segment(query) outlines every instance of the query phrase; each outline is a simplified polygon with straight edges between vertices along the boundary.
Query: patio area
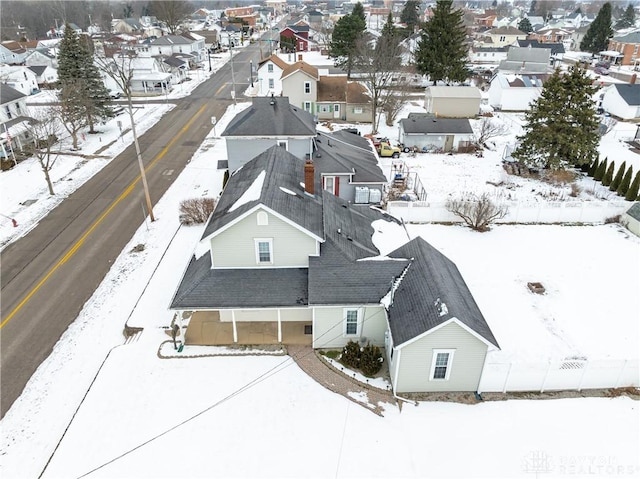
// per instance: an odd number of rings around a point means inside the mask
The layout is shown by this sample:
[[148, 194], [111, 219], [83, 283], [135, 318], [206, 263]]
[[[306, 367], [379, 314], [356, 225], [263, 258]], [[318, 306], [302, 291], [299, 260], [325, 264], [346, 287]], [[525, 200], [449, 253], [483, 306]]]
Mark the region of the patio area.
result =
[[[186, 345], [231, 345], [235, 344], [248, 345], [264, 345], [281, 344], [278, 340], [278, 323], [271, 321], [254, 321], [250, 322], [236, 321], [237, 342], [234, 342], [233, 323], [220, 321], [220, 315], [218, 311], [199, 311], [193, 313], [186, 331], [185, 338]], [[312, 333], [305, 334], [305, 325], [309, 331], [312, 323], [306, 321], [294, 322], [282, 321], [281, 326], [282, 344], [291, 345], [312, 345]]]

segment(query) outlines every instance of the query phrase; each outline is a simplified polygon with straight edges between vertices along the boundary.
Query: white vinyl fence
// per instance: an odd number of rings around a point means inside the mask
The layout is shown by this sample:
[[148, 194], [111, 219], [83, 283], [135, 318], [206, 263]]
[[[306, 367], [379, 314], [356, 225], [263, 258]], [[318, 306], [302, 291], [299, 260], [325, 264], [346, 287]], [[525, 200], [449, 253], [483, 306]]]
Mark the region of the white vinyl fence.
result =
[[[633, 203], [621, 200], [619, 201], [572, 201], [532, 203], [506, 202], [499, 203], [509, 208], [506, 217], [495, 222], [497, 223], [536, 224], [571, 223], [602, 223], [608, 218], [623, 214]], [[408, 201], [390, 201], [387, 205], [387, 211], [392, 215], [403, 220], [407, 223], [458, 223], [463, 221], [447, 210], [444, 202]]]
[[638, 360], [573, 360], [553, 361], [546, 363], [487, 363], [484, 367], [478, 390], [479, 393], [488, 392], [544, 391], [557, 390], [575, 390], [626, 387], [640, 387], [640, 370]]

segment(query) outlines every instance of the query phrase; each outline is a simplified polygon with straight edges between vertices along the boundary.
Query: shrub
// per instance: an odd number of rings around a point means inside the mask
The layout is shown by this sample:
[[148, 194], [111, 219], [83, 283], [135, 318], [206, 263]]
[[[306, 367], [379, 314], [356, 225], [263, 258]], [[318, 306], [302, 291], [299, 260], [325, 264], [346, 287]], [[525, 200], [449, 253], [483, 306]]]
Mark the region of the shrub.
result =
[[446, 209], [462, 219], [466, 224], [474, 230], [482, 232], [490, 230], [489, 225], [497, 219], [503, 219], [508, 212], [508, 207], [494, 204], [486, 192], [480, 196], [473, 194], [467, 194], [461, 197], [451, 199], [446, 202]]
[[615, 168], [615, 161], [613, 161], [608, 167], [603, 178], [602, 177], [602, 182], [603, 186], [610, 186], [611, 182], [613, 181], [613, 177]]
[[598, 168], [600, 163], [598, 159], [595, 159], [591, 165], [587, 173], [589, 177], [594, 177], [595, 173], [596, 172]]
[[594, 179], [598, 181], [601, 181], [605, 174], [608, 164], [608, 158], [605, 158], [599, 165], [596, 170], [594, 175]]
[[341, 361], [345, 366], [357, 368], [359, 367], [361, 352], [360, 346], [358, 343], [351, 340], [344, 347], [342, 351]]
[[181, 224], [186, 225], [198, 224], [206, 222], [216, 205], [216, 200], [212, 198], [208, 198], [195, 198], [184, 200], [180, 203], [179, 211], [180, 213], [179, 219]]
[[610, 190], [615, 192], [619, 186], [623, 178], [623, 176], [626, 170], [626, 161], [624, 161], [618, 169], [616, 174], [611, 183], [609, 188]]
[[330, 350], [325, 352], [324, 351], [324, 355], [329, 358], [332, 359], [336, 359], [340, 355], [340, 351], [334, 350]]
[[371, 377], [380, 371], [382, 364], [382, 354], [379, 347], [368, 343], [362, 350], [360, 360], [360, 369], [365, 376]]
[[631, 180], [633, 173], [633, 167], [631, 164], [627, 170], [617, 190], [617, 194], [621, 196], [625, 197], [630, 187]]
[[639, 192], [640, 188], [640, 171], [635, 174], [634, 179], [625, 196], [625, 200], [630, 201], [634, 201], [638, 199]]

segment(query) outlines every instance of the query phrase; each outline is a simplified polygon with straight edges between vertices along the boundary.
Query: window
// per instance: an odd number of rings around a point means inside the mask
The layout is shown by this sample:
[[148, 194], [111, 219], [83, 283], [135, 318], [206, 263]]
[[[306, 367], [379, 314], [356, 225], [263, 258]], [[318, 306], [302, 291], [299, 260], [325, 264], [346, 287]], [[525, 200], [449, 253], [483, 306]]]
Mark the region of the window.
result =
[[344, 336], [359, 336], [361, 327], [362, 310], [354, 308], [349, 309], [344, 309]]
[[335, 177], [333, 176], [325, 176], [324, 179], [324, 189], [333, 194], [335, 194]]
[[311, 82], [305, 82], [304, 85], [304, 93], [309, 94], [311, 92], [310, 83]]
[[310, 113], [312, 113], [311, 104], [311, 102], [304, 102], [304, 110]]
[[5, 106], [5, 114], [6, 114], [8, 119], [12, 119], [12, 114], [10, 109], [9, 106]]
[[286, 150], [288, 150], [288, 141], [286, 140], [278, 140], [277, 143], [277, 145], [285, 149]]
[[267, 69], [268, 73], [273, 73], [274, 69], [273, 67], [274, 65], [270, 63], [270, 64], [267, 65]]
[[430, 376], [430, 380], [437, 380], [444, 381], [449, 380], [453, 357], [455, 350], [451, 349], [440, 349], [438, 350], [434, 350], [432, 360]]
[[270, 78], [268, 82], [268, 88], [270, 89], [274, 89], [274, 79]]
[[363, 112], [363, 108], [361, 107], [354, 107], [353, 112], [355, 114], [362, 114]]
[[257, 264], [273, 264], [272, 245], [272, 239], [255, 239], [256, 256], [256, 260]]
[[499, 40], [500, 42], [504, 42], [506, 39], [506, 37], [504, 36], [500, 36]]

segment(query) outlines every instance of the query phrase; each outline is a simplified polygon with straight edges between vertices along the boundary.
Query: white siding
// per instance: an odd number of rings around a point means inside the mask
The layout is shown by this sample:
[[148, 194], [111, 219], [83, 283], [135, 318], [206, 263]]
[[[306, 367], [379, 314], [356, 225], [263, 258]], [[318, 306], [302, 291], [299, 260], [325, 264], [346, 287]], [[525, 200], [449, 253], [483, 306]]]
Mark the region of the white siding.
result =
[[[316, 240], [293, 226], [268, 212], [268, 225], [258, 227], [257, 220], [258, 210], [232, 226], [228, 229], [211, 239], [211, 249], [214, 268], [241, 268], [308, 267], [308, 256], [316, 254]], [[273, 247], [272, 253], [273, 259], [273, 264], [257, 265], [254, 238], [271, 238]]]
[[[315, 105], [317, 101], [317, 81], [312, 78], [305, 73], [299, 70], [282, 80], [282, 92], [283, 96], [289, 97], [289, 102], [290, 104], [299, 108], [304, 109], [304, 102], [310, 102], [312, 109], [310, 113], [315, 115]], [[310, 93], [304, 93], [304, 87], [305, 82], [310, 82]]]
[[603, 98], [602, 107], [606, 112], [626, 120], [631, 119], [635, 119], [640, 117], [640, 106], [628, 105], [620, 95], [615, 87], [612, 85], [606, 91]]
[[[260, 322], [269, 321], [278, 322], [278, 309], [238, 309], [233, 311], [236, 322]], [[285, 309], [280, 309], [280, 318], [281, 322], [289, 322], [312, 321], [312, 310], [308, 308], [287, 308]], [[232, 322], [232, 310], [220, 310], [220, 322]]]
[[[479, 383], [486, 354], [487, 345], [453, 322], [426, 336], [401, 348], [399, 362], [399, 370], [395, 387], [396, 392], [463, 391], [476, 391]], [[434, 349], [454, 349], [455, 351], [448, 381], [429, 379]], [[399, 353], [396, 349], [394, 356]]]
[[[345, 306], [325, 307], [318, 307], [314, 308], [313, 341], [313, 348], [340, 348], [347, 344], [350, 340], [358, 341], [364, 338], [373, 345], [384, 346], [384, 336], [387, 326], [386, 317], [386, 313], [383, 307], [379, 305], [372, 306], [350, 305]], [[344, 308], [363, 308], [363, 314], [358, 336], [346, 336], [344, 333]]]

